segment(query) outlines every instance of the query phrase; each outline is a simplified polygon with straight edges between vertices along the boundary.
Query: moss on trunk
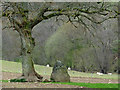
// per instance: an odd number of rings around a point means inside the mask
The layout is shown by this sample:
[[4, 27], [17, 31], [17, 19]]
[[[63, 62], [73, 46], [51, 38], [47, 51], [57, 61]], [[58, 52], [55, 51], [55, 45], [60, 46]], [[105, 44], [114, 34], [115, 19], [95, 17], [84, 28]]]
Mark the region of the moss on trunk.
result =
[[32, 81], [30, 82], [37, 81], [42, 81], [42, 79], [43, 77], [36, 72], [34, 66], [32, 55], [32, 51], [35, 45], [35, 42], [33, 37], [32, 36], [31, 30], [32, 31], [31, 29], [23, 29], [22, 32], [19, 32], [21, 40], [21, 53], [23, 57], [22, 58], [22, 76], [18, 78], [17, 77], [18, 81], [19, 81], [23, 79], [25, 79], [25, 81]]

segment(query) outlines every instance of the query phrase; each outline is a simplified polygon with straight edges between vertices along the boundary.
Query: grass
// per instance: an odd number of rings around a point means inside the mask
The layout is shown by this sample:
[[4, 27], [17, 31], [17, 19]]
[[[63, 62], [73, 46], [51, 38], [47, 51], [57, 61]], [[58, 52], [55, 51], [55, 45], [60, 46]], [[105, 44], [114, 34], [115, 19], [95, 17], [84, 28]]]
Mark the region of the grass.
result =
[[73, 85], [85, 87], [92, 88], [118, 88], [118, 84], [114, 84], [100, 83], [83, 83], [69, 82], [51, 82], [57, 84], [62, 84]]
[[[111, 84], [103, 83], [84, 83], [70, 82], [39, 82], [42, 83], [47, 83], [56, 84], [60, 84], [73, 85], [82, 87], [93, 88], [118, 88], [118, 84], [114, 84], [110, 83]], [[10, 81], [8, 80], [0, 80], [0, 82], [5, 82], [6, 83]]]
[[[84, 83], [70, 82], [39, 82], [42, 83], [46, 83], [59, 84], [63, 84], [72, 85], [84, 87], [91, 88], [118, 88], [118, 84], [109, 83], [111, 84], [103, 83]], [[4, 72], [8, 72], [21, 73], [22, 71], [21, 67], [22, 67], [21, 63], [20, 62], [16, 62], [8, 61], [0, 60], [0, 65], [2, 62], [2, 71]], [[107, 75], [100, 76], [95, 73], [94, 74], [88, 73], [79, 72], [71, 70], [72, 71], [68, 71], [71, 77], [89, 77], [98, 78], [113, 79], [118, 79], [118, 75], [117, 74]], [[35, 65], [35, 67], [36, 71], [42, 75], [50, 75], [52, 71], [52, 67], [48, 67], [40, 65]], [[0, 82], [4, 82], [7, 83], [10, 81], [8, 80], [0, 80]]]
[[0, 82], [9, 82], [9, 80], [0, 80]]
[[[10, 61], [0, 60], [0, 63], [2, 63], [2, 71], [5, 72], [11, 72], [18, 73], [22, 73], [22, 69], [21, 68], [22, 66], [20, 62], [14, 62]], [[118, 79], [118, 75], [116, 74], [108, 75], [106, 74], [101, 76], [96, 74], [97, 73], [90, 74], [92, 73], [87, 73], [79, 72], [71, 70], [72, 71], [68, 71], [69, 75], [72, 77], [88, 77], [92, 78], [90, 77], [94, 78], [98, 78], [111, 79]], [[36, 71], [42, 75], [51, 75], [52, 71], [52, 67], [48, 67], [41, 65], [35, 65], [35, 67]]]

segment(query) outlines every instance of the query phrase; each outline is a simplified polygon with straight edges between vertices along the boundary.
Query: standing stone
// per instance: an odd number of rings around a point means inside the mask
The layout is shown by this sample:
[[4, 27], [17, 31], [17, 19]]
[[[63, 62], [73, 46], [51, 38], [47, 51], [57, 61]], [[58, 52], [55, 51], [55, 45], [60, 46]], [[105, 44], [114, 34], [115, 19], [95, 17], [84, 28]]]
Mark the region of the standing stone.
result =
[[63, 65], [61, 61], [57, 61], [54, 66], [53, 69], [51, 76], [50, 80], [51, 78], [51, 81], [56, 82], [70, 82], [70, 77], [67, 71], [67, 69], [64, 65], [64, 63]]

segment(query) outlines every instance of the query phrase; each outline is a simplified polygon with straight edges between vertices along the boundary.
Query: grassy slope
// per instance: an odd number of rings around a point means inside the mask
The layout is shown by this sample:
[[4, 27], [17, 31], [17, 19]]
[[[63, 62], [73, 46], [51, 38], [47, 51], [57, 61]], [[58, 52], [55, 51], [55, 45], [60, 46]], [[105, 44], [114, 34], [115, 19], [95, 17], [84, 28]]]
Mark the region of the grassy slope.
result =
[[[84, 87], [93, 88], [118, 88], [118, 84], [108, 84], [106, 83], [107, 84], [103, 83], [83, 83], [69, 82], [71, 83], [67, 82], [69, 83], [65, 82], [66, 83], [62, 82], [51, 82], [53, 83], [60, 84], [75, 85]], [[2, 63], [2, 71], [8, 72], [12, 72], [21, 73], [21, 63], [6, 61], [0, 60], [0, 63]], [[52, 67], [48, 67], [40, 65], [35, 65], [35, 68], [40, 74], [45, 75], [50, 75], [52, 71]], [[74, 76], [72, 77], [76, 76], [79, 77], [77, 76], [82, 77], [91, 77], [91, 74], [89, 73], [85, 73], [73, 71], [69, 71], [70, 76]], [[92, 77], [102, 78], [106, 78], [117, 79], [118, 78], [117, 74], [114, 74], [110, 76], [108, 75], [99, 76], [95, 74], [94, 73]], [[8, 82], [8, 80], [0, 80], [1, 83], [1, 81], [4, 82]], [[48, 83], [47, 81], [46, 83]]]
[[[2, 71], [7, 72], [12, 72], [21, 73], [22, 69], [21, 70], [21, 66], [22, 68], [21, 63], [8, 61], [0, 60], [0, 64], [2, 61]], [[74, 71], [70, 70], [72, 71], [69, 71], [70, 76], [73, 77], [89, 77], [98, 78], [113, 79], [118, 79], [118, 75], [116, 74], [108, 75], [104, 75], [100, 76], [95, 73], [94, 74], [88, 73], [86, 73]], [[52, 71], [52, 67], [48, 67], [40, 65], [35, 65], [35, 67], [36, 71], [42, 75], [50, 75]]]

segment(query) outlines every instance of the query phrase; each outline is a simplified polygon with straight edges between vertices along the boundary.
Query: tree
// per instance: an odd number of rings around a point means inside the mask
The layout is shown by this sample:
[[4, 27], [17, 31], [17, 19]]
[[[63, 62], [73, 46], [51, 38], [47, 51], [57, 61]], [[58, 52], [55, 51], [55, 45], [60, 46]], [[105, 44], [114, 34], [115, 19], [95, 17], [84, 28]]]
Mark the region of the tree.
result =
[[[88, 26], [84, 21], [85, 20], [87, 20], [93, 23], [98, 24], [99, 24], [111, 18], [115, 18], [117, 17], [116, 10], [114, 10], [110, 7], [115, 7], [115, 5], [111, 3], [104, 3], [99, 2], [95, 3], [69, 3], [59, 3], [51, 2], [45, 3], [47, 2], [41, 3], [37, 3], [19, 2], [3, 2], [2, 4], [3, 8], [2, 15], [3, 17], [7, 17], [11, 25], [4, 28], [12, 28], [19, 33], [21, 41], [21, 55], [23, 56], [22, 65], [22, 76], [19, 78], [23, 78], [27, 80], [28, 81], [40, 81], [42, 80], [42, 76], [37, 73], [34, 68], [34, 65], [32, 59], [33, 59], [31, 53], [32, 52], [35, 45], [35, 41], [33, 37], [32, 36], [32, 30], [36, 25], [44, 20], [51, 19], [49, 18], [56, 17], [56, 21], [57, 20], [59, 16], [63, 16], [67, 17], [69, 22], [71, 22], [76, 28], [75, 22], [77, 22], [81, 23], [86, 27], [89, 32], [91, 32]], [[96, 15], [100, 16], [100, 17], [99, 21], [97, 21], [91, 16]]]

